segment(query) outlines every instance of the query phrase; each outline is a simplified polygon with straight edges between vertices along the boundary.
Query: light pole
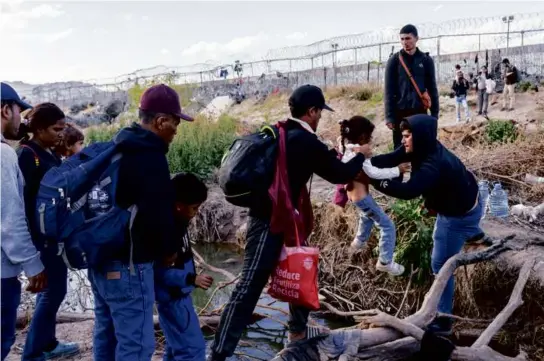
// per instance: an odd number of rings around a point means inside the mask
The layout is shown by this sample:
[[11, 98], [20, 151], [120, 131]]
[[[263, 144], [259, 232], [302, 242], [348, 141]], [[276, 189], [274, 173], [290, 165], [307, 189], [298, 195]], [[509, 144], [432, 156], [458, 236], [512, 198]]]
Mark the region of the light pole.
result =
[[509, 48], [509, 39], [510, 27], [510, 23], [513, 22], [514, 18], [513, 14], [508, 16], [506, 16], [502, 17], [502, 21], [507, 24], [507, 39], [506, 52], [506, 56], [508, 56]]

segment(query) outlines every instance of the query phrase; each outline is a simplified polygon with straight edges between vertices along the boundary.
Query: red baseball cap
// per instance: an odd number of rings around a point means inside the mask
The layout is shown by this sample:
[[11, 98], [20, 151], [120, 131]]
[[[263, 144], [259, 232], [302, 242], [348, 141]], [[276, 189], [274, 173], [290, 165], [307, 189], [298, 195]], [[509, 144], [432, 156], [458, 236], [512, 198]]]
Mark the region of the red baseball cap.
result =
[[175, 116], [190, 122], [194, 121], [194, 118], [182, 112], [179, 96], [175, 90], [164, 84], [159, 84], [149, 87], [142, 95], [140, 101], [139, 109], [143, 111], [155, 113], [162, 113]]

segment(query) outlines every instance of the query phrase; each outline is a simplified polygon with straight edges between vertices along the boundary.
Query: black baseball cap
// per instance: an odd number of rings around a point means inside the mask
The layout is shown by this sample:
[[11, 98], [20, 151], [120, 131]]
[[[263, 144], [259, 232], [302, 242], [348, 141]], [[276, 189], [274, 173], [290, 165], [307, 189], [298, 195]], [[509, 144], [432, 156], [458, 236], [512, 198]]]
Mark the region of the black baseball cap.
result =
[[323, 109], [334, 112], [334, 110], [326, 104], [324, 96], [322, 90], [318, 87], [310, 84], [301, 86], [295, 90], [292, 94], [289, 99], [289, 105], [295, 107], [299, 107], [303, 108], [308, 109], [315, 107], [319, 109]]

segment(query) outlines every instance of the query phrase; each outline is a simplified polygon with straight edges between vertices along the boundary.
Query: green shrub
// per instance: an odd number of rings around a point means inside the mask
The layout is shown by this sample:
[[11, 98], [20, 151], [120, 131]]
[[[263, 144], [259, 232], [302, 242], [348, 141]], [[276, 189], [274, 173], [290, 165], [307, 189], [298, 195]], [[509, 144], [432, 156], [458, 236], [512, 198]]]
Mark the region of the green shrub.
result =
[[198, 119], [193, 123], [183, 122], [178, 128], [178, 133], [170, 146], [169, 152], [167, 155], [171, 171], [174, 173], [182, 171], [191, 172], [205, 178], [209, 177], [216, 168], [220, 165], [222, 157], [227, 149], [236, 138], [237, 124], [236, 119], [226, 115], [222, 115], [217, 122], [212, 122], [205, 119]]
[[373, 95], [373, 91], [369, 88], [362, 88], [356, 92], [354, 96], [355, 98], [356, 99], [360, 101], [367, 101], [371, 99]]
[[488, 143], [505, 143], [512, 142], [516, 140], [518, 136], [518, 131], [515, 125], [512, 121], [504, 120], [491, 120], [486, 124], [485, 134], [485, 138]]
[[518, 86], [519, 91], [522, 92], [526, 92], [531, 89], [532, 89], [532, 83], [528, 81], [521, 81]]
[[433, 239], [432, 237], [435, 217], [430, 216], [427, 210], [422, 207], [423, 201], [421, 198], [407, 201], [403, 200], [396, 200], [391, 207], [390, 216], [395, 224], [397, 232], [396, 261], [406, 267], [405, 276], [410, 275], [411, 268], [419, 270], [414, 277], [414, 282], [421, 284], [427, 281], [432, 277], [431, 262], [431, 255], [433, 244]]
[[[171, 172], [176, 173], [182, 171], [195, 173], [201, 177], [207, 178], [212, 174], [213, 170], [219, 166], [224, 153], [234, 140], [237, 133], [237, 121], [233, 118], [222, 114], [216, 123], [204, 118], [197, 117], [194, 123], [183, 122], [179, 125], [177, 134], [170, 146], [169, 152], [167, 156]], [[87, 144], [95, 142], [108, 141], [112, 139], [122, 126], [121, 123], [109, 126], [103, 125], [88, 128], [85, 135]]]

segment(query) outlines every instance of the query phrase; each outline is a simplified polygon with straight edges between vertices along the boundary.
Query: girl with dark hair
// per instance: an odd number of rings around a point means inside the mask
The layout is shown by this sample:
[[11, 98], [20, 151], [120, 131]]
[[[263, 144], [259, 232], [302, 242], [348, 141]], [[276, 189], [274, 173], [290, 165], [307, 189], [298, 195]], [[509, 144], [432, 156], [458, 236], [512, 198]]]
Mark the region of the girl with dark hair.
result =
[[55, 148], [55, 152], [58, 156], [66, 158], [70, 157], [78, 153], [83, 149], [84, 145], [84, 136], [83, 132], [79, 130], [76, 126], [70, 123], [66, 123], [65, 127], [62, 133], [60, 142]]
[[44, 291], [37, 296], [35, 308], [23, 353], [22, 361], [35, 361], [75, 354], [79, 352], [79, 346], [74, 343], [60, 343], [55, 337], [56, 315], [67, 291], [67, 268], [58, 252], [58, 244], [53, 240], [44, 240], [36, 226], [35, 215], [35, 208], [36, 198], [42, 179], [47, 171], [61, 164], [61, 160], [52, 150], [58, 145], [65, 126], [65, 115], [59, 107], [51, 103], [42, 103], [33, 108], [25, 117], [27, 122], [21, 125], [21, 129], [19, 133], [22, 138], [18, 151], [19, 165], [25, 179], [24, 196], [26, 213], [33, 242], [40, 251], [46, 274], [49, 281]]
[[[379, 258], [375, 268], [379, 271], [387, 272], [394, 276], [401, 276], [404, 272], [404, 267], [393, 260], [396, 238], [396, 228], [391, 220], [375, 201], [369, 191], [369, 177], [373, 179], [389, 179], [396, 178], [411, 168], [407, 162], [397, 167], [380, 169], [372, 166], [371, 159], [367, 158], [363, 164], [363, 170], [356, 180], [346, 185], [349, 198], [360, 211], [360, 216], [357, 233], [351, 245], [355, 249], [360, 249], [365, 246], [374, 225], [380, 230], [379, 251]], [[371, 144], [373, 131], [375, 127], [370, 120], [361, 116], [355, 116], [347, 120], [340, 121], [340, 131], [341, 135], [340, 144], [343, 162], [349, 161], [355, 154], [352, 149], [365, 144]]]

